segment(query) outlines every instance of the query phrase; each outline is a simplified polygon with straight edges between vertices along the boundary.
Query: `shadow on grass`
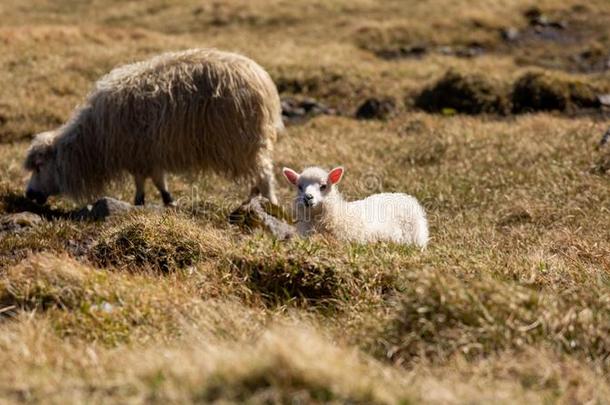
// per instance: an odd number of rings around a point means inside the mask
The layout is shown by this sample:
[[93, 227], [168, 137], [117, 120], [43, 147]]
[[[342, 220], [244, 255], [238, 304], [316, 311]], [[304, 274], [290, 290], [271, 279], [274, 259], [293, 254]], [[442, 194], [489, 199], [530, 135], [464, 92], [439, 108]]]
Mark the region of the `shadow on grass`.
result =
[[39, 215], [47, 220], [62, 219], [73, 219], [78, 211], [74, 210], [67, 210], [51, 208], [49, 205], [40, 205], [15, 192], [9, 192], [0, 196], [0, 205], [5, 213], [13, 213], [30, 212]]

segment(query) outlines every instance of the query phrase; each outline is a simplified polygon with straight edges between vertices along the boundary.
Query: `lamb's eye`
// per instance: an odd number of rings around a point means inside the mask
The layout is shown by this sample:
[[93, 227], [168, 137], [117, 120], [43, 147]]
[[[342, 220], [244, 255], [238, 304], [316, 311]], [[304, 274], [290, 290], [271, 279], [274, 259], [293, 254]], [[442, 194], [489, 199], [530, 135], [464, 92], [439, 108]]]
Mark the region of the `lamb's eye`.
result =
[[321, 186], [320, 184], [320, 190], [322, 191], [326, 190], [327, 186], [326, 184], [322, 184]]
[[302, 193], [303, 189], [303, 188], [300, 184], [298, 187], [299, 191], [301, 191]]

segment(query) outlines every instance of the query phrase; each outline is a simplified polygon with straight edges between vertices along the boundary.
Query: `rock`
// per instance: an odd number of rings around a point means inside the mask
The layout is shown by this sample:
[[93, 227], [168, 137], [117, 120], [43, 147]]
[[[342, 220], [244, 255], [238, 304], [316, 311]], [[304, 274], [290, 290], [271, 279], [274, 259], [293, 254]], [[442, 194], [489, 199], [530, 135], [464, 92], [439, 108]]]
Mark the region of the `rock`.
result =
[[29, 212], [18, 212], [20, 213], [15, 213], [3, 215], [0, 219], [0, 232], [4, 231], [7, 232], [20, 232], [28, 228], [31, 228], [39, 225], [42, 223], [42, 219], [39, 215]]
[[230, 214], [229, 219], [230, 222], [250, 229], [259, 228], [265, 229], [278, 239], [285, 240], [292, 238], [296, 233], [295, 227], [286, 222], [287, 216], [284, 212], [281, 207], [272, 204], [265, 198], [261, 196], [256, 196], [243, 204]]
[[508, 42], [513, 42], [519, 39], [520, 35], [520, 33], [518, 29], [514, 27], [509, 27], [501, 30], [500, 34], [501, 34], [502, 39]]
[[362, 104], [360, 106], [356, 112], [356, 118], [361, 119], [385, 119], [394, 113], [396, 106], [394, 99], [387, 97], [382, 98], [369, 98]]
[[134, 206], [126, 202], [109, 197], [103, 197], [97, 201], [91, 206], [86, 207], [78, 211], [73, 214], [73, 219], [80, 220], [87, 220], [98, 221], [107, 219], [109, 217], [124, 213], [135, 209], [139, 209], [139, 207]]
[[285, 123], [289, 124], [303, 122], [315, 116], [322, 115], [335, 115], [336, 111], [333, 109], [314, 99], [310, 98], [299, 99], [293, 98], [285, 98], [281, 100], [282, 116]]
[[599, 103], [603, 106], [610, 106], [610, 94], [604, 94], [598, 96]]

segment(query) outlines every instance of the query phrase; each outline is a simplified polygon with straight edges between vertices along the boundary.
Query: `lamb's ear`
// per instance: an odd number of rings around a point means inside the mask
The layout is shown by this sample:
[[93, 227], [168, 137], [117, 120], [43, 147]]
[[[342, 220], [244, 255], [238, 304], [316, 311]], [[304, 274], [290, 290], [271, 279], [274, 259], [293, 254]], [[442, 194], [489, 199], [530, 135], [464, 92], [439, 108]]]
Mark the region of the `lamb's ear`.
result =
[[336, 184], [340, 182], [344, 173], [344, 168], [342, 167], [338, 167], [331, 170], [328, 175], [328, 182], [332, 184]]
[[297, 185], [299, 174], [290, 168], [284, 167], [282, 171], [285, 177], [291, 184], [296, 185]]

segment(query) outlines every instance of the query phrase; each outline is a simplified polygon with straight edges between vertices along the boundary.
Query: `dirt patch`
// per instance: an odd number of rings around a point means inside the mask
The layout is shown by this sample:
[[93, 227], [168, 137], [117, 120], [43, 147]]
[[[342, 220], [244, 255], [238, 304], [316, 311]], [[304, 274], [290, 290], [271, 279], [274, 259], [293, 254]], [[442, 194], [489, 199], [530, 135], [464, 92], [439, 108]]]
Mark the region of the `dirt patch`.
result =
[[450, 110], [461, 113], [471, 114], [492, 113], [504, 114], [507, 110], [507, 103], [506, 98], [499, 85], [479, 74], [464, 74], [450, 70], [439, 80], [431, 86], [426, 88], [415, 98], [415, 106], [430, 112], [444, 112]]
[[548, 12], [535, 7], [530, 8], [524, 11], [523, 16], [527, 24], [521, 27], [508, 27], [501, 30], [501, 36], [504, 41], [497, 48], [497, 52], [513, 54], [517, 63], [521, 65], [533, 65], [551, 69], [557, 69], [572, 72], [589, 73], [602, 72], [610, 69], [610, 37], [608, 37], [607, 24], [608, 15], [583, 6], [561, 11]]

